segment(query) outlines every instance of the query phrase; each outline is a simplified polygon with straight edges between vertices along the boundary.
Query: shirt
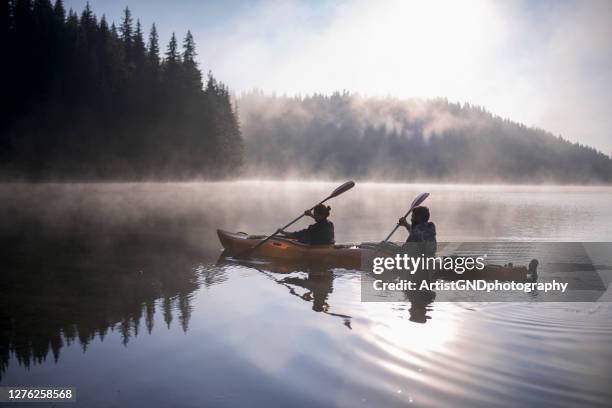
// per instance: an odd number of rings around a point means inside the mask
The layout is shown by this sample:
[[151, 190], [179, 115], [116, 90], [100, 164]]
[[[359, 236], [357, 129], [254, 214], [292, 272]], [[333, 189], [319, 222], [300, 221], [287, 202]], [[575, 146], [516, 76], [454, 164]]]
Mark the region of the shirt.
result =
[[419, 224], [411, 228], [407, 242], [436, 242], [436, 230], [434, 222], [427, 222]]
[[326, 219], [324, 220], [318, 221], [311, 225], [307, 228], [296, 232], [294, 234], [297, 240], [302, 243], [312, 245], [329, 245], [335, 243], [334, 230], [334, 226], [332, 222]]
[[435, 256], [437, 249], [436, 230], [434, 222], [427, 222], [425, 223], [417, 224], [411, 228], [406, 244], [417, 243], [423, 243], [420, 245], [405, 245], [405, 248], [410, 248], [418, 253], [418, 251], [428, 256]]

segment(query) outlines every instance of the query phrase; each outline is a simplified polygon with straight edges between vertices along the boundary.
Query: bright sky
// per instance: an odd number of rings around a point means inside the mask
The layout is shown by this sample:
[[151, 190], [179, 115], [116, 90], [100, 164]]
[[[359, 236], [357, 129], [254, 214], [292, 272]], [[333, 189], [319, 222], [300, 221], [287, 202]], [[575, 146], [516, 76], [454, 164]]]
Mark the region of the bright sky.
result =
[[[197, 43], [201, 69], [210, 70], [237, 93], [255, 88], [270, 92], [293, 94], [346, 90], [367, 95], [409, 97], [446, 97], [450, 100], [481, 105], [493, 113], [529, 125], [543, 128], [572, 140], [591, 145], [612, 155], [612, 2], [607, 0], [511, 1], [476, 0], [418, 1], [404, 0], [306, 1], [217, 1], [89, 0], [94, 12], [117, 22], [126, 4], [147, 29], [154, 20], [164, 44], [173, 30], [180, 38], [191, 28]], [[81, 11], [86, 0], [65, 0], [66, 6]]]

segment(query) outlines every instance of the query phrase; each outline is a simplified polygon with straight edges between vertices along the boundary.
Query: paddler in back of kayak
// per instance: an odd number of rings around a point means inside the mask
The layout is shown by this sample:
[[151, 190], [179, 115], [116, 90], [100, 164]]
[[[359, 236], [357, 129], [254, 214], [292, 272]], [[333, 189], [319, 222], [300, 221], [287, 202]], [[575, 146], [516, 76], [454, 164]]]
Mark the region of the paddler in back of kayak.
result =
[[[435, 257], [437, 249], [436, 230], [435, 224], [429, 221], [430, 217], [430, 212], [427, 206], [417, 206], [412, 210], [411, 223], [409, 225], [405, 217], [399, 219], [398, 224], [404, 227], [410, 232], [405, 244], [402, 246], [402, 250], [407, 252], [411, 256], [417, 256]], [[413, 272], [413, 276], [422, 279], [426, 278], [431, 281], [433, 271], [424, 271], [420, 270]]]
[[430, 217], [430, 212], [427, 206], [418, 206], [413, 209], [410, 224], [407, 221], [405, 217], [400, 218], [398, 222], [399, 225], [404, 227], [408, 230], [409, 235], [406, 241], [407, 244], [412, 243], [423, 242], [434, 243], [430, 247], [433, 249], [434, 255], [437, 248], [436, 233], [435, 223], [429, 221]]
[[304, 214], [315, 219], [315, 223], [302, 230], [294, 232], [288, 232], [281, 230], [276, 231], [280, 234], [296, 240], [301, 243], [311, 245], [330, 245], [335, 243], [334, 232], [334, 226], [332, 222], [328, 220], [329, 214], [330, 216], [331, 207], [323, 204], [319, 204], [312, 210], [307, 210]]
[[[409, 231], [409, 235], [402, 249], [411, 256], [417, 256], [435, 257], [437, 249], [436, 229], [434, 223], [429, 221], [430, 217], [430, 212], [427, 206], [418, 206], [413, 209], [410, 223], [409, 225], [405, 217], [399, 219], [398, 224], [405, 227]], [[429, 317], [426, 315], [427, 309], [427, 305], [435, 299], [436, 293], [430, 290], [416, 290], [412, 291], [404, 291], [411, 303], [410, 316], [410, 320], [420, 323], [425, 323]], [[411, 279], [419, 285], [423, 281], [432, 282], [434, 270], [419, 268], [411, 273]]]

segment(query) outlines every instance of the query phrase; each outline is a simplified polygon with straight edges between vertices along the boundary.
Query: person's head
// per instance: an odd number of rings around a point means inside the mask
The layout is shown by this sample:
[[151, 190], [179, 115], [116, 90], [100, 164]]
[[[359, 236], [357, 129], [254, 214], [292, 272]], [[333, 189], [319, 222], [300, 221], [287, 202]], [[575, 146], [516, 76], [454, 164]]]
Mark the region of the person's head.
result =
[[413, 209], [412, 214], [411, 221], [412, 225], [417, 225], [419, 224], [428, 222], [430, 217], [430, 213], [428, 207], [424, 206], [418, 206]]
[[320, 221], [325, 219], [330, 215], [331, 207], [323, 204], [319, 204], [313, 208], [313, 215], [316, 221]]

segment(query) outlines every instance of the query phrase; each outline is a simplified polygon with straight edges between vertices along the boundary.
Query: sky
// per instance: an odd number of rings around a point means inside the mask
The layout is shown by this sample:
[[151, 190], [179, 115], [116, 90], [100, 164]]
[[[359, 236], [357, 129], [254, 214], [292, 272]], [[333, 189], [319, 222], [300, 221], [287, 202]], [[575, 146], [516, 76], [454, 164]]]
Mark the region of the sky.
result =
[[[612, 156], [612, 2], [608, 0], [563, 0], [553, 1], [497, 0], [433, 0], [427, 1], [395, 0], [225, 1], [89, 0], [97, 16], [105, 14], [109, 20], [119, 21], [126, 4], [147, 30], [154, 21], [164, 45], [174, 30], [180, 38], [190, 29], [196, 40], [200, 69], [210, 70], [236, 94], [257, 88], [269, 93], [290, 94], [328, 93], [345, 90], [371, 96], [393, 96], [403, 98], [447, 98], [451, 101], [479, 105], [499, 116], [550, 131], [567, 139], [590, 145]], [[66, 6], [81, 12], [86, 0], [65, 0]]]

